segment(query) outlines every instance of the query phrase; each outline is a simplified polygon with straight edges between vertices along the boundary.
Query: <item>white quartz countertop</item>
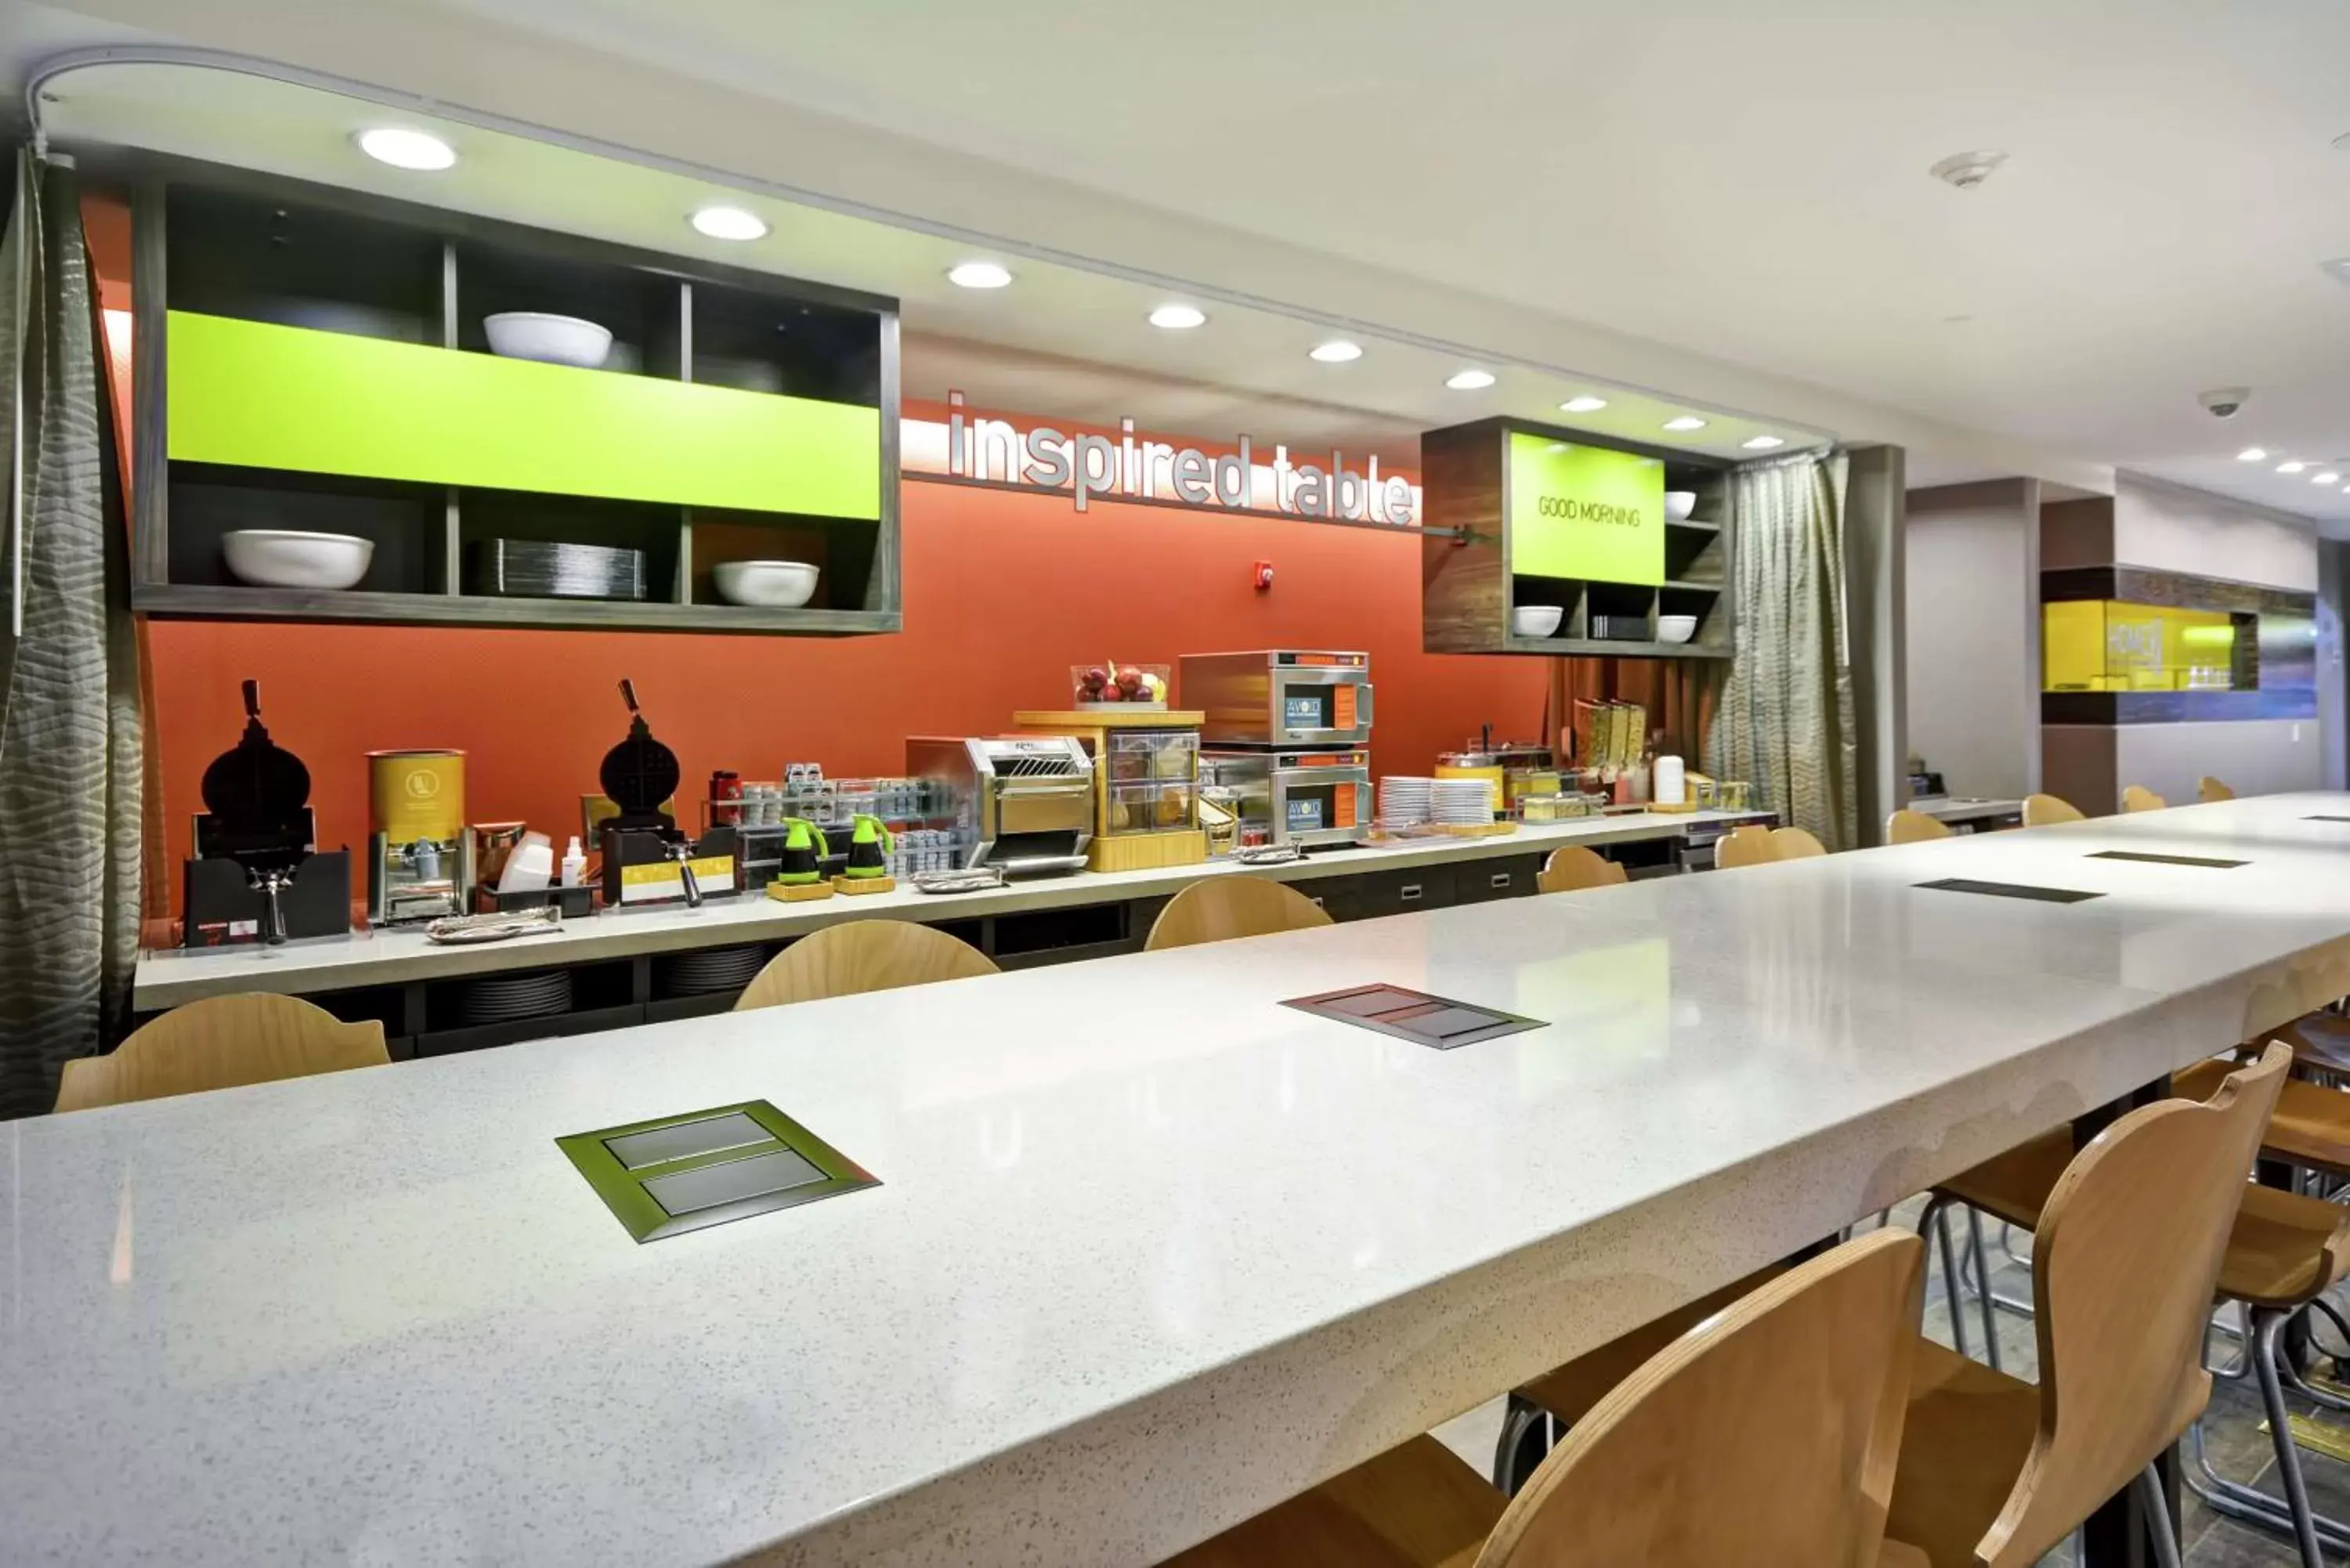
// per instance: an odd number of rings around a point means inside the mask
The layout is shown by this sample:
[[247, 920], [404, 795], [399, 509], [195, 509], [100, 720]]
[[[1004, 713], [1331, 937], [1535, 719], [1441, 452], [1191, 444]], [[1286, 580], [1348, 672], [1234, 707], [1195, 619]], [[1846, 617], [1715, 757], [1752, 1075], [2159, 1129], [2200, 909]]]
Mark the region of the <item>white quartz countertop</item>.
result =
[[[599, 913], [564, 924], [555, 934], [484, 944], [447, 946], [429, 942], [419, 928], [394, 928], [280, 946], [149, 950], [140, 956], [134, 981], [134, 1007], [154, 1012], [212, 996], [255, 991], [301, 993], [469, 975], [783, 937], [853, 919], [894, 918], [937, 921], [1170, 895], [1200, 878], [1247, 869], [1226, 861], [1158, 869], [1024, 878], [998, 890], [951, 896], [924, 895], [905, 883], [891, 892], [786, 904], [758, 892], [708, 901], [697, 910], [679, 906]], [[1681, 836], [1691, 824], [1735, 820], [1729, 813], [1640, 814], [1523, 826], [1513, 834], [1486, 838], [1424, 840], [1311, 855], [1289, 865], [1259, 868], [1260, 875], [1297, 881], [1549, 850], [1568, 843], [1600, 845]]]
[[[0, 1125], [0, 1562], [439, 1564], [1122, 1563], [1153, 1561], [1752, 1267], [2234, 1040], [2334, 985], [2350, 929], [2350, 795], [2251, 800], [1447, 909]], [[764, 1096], [881, 1178], [879, 1188], [636, 1246], [554, 1147], [556, 1136]], [[1446, 1054], [1297, 1012], [1283, 1000], [1381, 980], [1533, 1016], [1547, 1026]], [[1999, 879], [2103, 894], [2062, 905], [1920, 888], [1941, 877]], [[2094, 857], [2107, 849], [2245, 860], [2231, 868]]]

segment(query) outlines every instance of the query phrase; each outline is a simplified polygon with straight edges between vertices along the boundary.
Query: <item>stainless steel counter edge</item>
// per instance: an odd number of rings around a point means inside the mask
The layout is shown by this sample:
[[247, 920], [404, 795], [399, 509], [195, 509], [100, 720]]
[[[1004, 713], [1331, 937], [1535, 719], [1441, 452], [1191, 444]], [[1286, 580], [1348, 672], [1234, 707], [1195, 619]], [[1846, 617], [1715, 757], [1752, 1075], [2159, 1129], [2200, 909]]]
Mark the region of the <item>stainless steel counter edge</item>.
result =
[[[416, 929], [384, 930], [275, 949], [165, 950], [142, 952], [134, 981], [134, 1008], [150, 1012], [218, 995], [258, 991], [300, 994], [585, 962], [790, 936], [851, 919], [879, 918], [939, 921], [1168, 896], [1201, 878], [1248, 869], [1224, 861], [1175, 867], [1029, 880], [980, 894], [931, 897], [904, 886], [892, 893], [788, 905], [754, 893], [704, 905], [702, 909], [608, 912], [565, 925], [557, 934], [472, 946], [435, 946]], [[1514, 834], [1487, 838], [1435, 840], [1313, 856], [1289, 865], [1258, 868], [1260, 875], [1294, 881], [1546, 852], [1565, 844], [1605, 845], [1680, 837], [1692, 824], [1732, 820], [1740, 814], [1703, 812], [1670, 815], [1639, 814], [1523, 827]]]

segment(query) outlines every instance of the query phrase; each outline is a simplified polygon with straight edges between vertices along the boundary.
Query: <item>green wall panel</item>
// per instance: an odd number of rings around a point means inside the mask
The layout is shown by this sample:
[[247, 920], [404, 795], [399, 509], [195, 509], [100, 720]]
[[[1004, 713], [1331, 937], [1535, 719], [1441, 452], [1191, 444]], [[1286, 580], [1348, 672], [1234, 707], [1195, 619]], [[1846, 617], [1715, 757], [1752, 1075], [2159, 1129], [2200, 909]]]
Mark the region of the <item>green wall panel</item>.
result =
[[1643, 585], [1662, 584], [1665, 575], [1664, 468], [1659, 459], [1514, 431], [1508, 447], [1512, 568], [1515, 573], [1560, 578]]
[[174, 310], [168, 333], [168, 455], [176, 460], [440, 484], [616, 498], [681, 505], [879, 519], [880, 496], [880, 423], [877, 409], [461, 352]]

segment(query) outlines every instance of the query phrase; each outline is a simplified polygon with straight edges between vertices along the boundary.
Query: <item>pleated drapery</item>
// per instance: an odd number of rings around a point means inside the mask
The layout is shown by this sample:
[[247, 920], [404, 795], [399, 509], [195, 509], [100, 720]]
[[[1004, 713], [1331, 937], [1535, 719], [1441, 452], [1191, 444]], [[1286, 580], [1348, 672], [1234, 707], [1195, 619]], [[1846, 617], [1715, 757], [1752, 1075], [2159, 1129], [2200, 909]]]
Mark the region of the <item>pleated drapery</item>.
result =
[[126, 1023], [140, 931], [143, 762], [139, 640], [130, 611], [121, 481], [109, 401], [104, 394], [96, 305], [71, 167], [21, 151], [16, 160], [14, 201], [0, 255], [0, 428], [10, 442], [10, 510], [0, 547], [0, 1118], [48, 1111], [62, 1062], [109, 1045]]
[[1758, 804], [1777, 809], [1785, 823], [1810, 830], [1832, 851], [1858, 846], [1856, 722], [1846, 613], [1843, 517], [1847, 461], [1839, 455], [1804, 455], [1732, 472], [1728, 482], [1734, 554], [1732, 597], [1735, 657], [1708, 750], [1709, 771], [1718, 778], [1747, 780]]

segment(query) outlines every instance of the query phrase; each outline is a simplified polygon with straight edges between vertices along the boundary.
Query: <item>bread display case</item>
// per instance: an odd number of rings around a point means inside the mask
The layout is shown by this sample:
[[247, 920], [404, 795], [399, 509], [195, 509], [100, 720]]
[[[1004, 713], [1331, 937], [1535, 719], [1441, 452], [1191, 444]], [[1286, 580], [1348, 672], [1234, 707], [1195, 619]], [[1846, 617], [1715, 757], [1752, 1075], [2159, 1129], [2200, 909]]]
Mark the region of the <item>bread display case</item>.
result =
[[1096, 821], [1087, 865], [1095, 871], [1121, 871], [1197, 864], [1206, 859], [1206, 837], [1201, 827], [1199, 798], [1201, 712], [1137, 708], [1128, 711], [1023, 711], [1014, 717], [1023, 732], [1064, 735], [1075, 740], [1095, 762]]

